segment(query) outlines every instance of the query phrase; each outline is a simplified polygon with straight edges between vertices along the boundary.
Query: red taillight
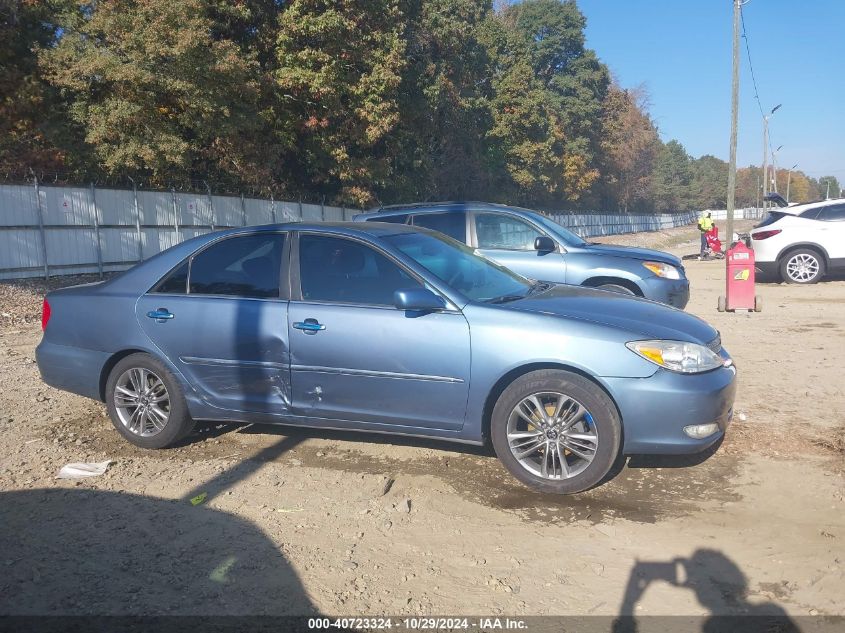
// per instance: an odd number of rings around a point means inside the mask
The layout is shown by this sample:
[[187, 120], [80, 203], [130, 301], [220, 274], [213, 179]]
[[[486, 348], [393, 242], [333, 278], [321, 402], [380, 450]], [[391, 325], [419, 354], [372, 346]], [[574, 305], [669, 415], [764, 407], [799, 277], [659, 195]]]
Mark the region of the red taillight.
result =
[[752, 234], [751, 236], [753, 240], [764, 240], [781, 233], [783, 230], [769, 230], [765, 231], [760, 231]]
[[51, 308], [49, 303], [46, 298], [43, 300], [42, 313], [42, 320], [41, 318], [42, 331], [46, 330], [47, 325], [49, 321], [51, 314]]

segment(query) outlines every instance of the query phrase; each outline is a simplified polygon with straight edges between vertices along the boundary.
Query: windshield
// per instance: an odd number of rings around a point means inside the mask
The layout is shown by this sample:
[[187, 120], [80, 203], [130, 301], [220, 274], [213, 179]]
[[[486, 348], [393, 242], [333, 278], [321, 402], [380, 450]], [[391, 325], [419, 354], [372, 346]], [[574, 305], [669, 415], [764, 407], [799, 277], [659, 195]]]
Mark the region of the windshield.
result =
[[563, 227], [546, 216], [539, 213], [532, 213], [532, 218], [567, 244], [566, 245], [578, 247], [585, 246], [587, 242], [572, 232]]
[[388, 242], [448, 285], [472, 300], [489, 302], [520, 298], [529, 294], [534, 286], [531, 281], [477, 254], [469, 247], [445, 235], [421, 232], [396, 234], [383, 238]]

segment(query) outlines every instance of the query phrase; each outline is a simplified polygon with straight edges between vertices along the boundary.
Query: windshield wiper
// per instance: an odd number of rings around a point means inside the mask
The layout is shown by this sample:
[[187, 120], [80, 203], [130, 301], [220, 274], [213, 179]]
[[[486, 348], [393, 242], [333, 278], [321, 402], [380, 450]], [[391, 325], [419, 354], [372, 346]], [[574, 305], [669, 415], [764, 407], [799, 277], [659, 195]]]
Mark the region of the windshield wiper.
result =
[[531, 287], [526, 295], [535, 294], [540, 292], [544, 292], [552, 287], [553, 284], [547, 282], [537, 281], [531, 285]]
[[486, 303], [493, 304], [498, 304], [505, 303], [522, 299], [528, 295], [520, 294], [506, 294], [486, 300]]
[[485, 300], [486, 303], [493, 304], [499, 304], [523, 299], [533, 294], [547, 290], [553, 285], [549, 283], [537, 281], [539, 282], [533, 282], [524, 294], [507, 294]]

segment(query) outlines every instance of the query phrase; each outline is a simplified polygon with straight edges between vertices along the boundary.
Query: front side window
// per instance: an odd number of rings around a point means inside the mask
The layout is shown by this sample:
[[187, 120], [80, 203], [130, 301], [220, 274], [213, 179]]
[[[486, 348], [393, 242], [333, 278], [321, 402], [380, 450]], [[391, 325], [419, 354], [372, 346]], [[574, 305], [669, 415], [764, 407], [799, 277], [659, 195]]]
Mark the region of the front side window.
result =
[[279, 298], [280, 273], [284, 236], [280, 234], [258, 234], [228, 238], [205, 249], [193, 257], [190, 265], [189, 294], [223, 295], [250, 298]]
[[537, 237], [543, 235], [529, 224], [517, 218], [505, 215], [481, 213], [476, 215], [475, 220], [476, 232], [479, 249], [534, 250], [534, 242]]
[[449, 212], [451, 213], [432, 213], [420, 214], [413, 217], [413, 225], [437, 231], [461, 242], [466, 242], [466, 216], [461, 213]]
[[421, 233], [403, 233], [384, 237], [386, 241], [444, 282], [472, 300], [501, 302], [525, 296], [533, 290], [532, 283], [527, 279], [477, 254], [470, 248], [441, 235]]
[[367, 245], [351, 240], [333, 237], [303, 234], [299, 241], [300, 278], [302, 298], [307, 301], [318, 301], [370, 305], [394, 305], [394, 291], [421, 286], [420, 282], [387, 257]]

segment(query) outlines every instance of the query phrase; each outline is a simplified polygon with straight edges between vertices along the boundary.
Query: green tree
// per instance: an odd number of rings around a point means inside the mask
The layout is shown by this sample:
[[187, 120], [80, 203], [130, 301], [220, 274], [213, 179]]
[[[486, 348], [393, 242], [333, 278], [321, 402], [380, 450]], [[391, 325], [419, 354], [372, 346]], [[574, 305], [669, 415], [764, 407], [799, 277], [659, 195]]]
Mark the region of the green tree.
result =
[[43, 49], [40, 60], [44, 76], [65, 93], [72, 121], [85, 128], [85, 141], [91, 146], [103, 170], [111, 174], [144, 174], [152, 183], [163, 184], [219, 171], [247, 179], [259, 172], [265, 159], [254, 152], [264, 135], [258, 97], [259, 87], [258, 66], [247, 46], [223, 36], [211, 16], [208, 3], [198, 0], [151, 0], [141, 3], [128, 0], [85, 4], [63, 25], [64, 32], [55, 47]]
[[691, 160], [683, 146], [676, 140], [671, 140], [661, 148], [656, 161], [654, 188], [655, 210], [662, 212], [667, 211], [681, 211], [691, 208], [691, 192], [690, 187], [693, 179]]
[[706, 155], [691, 161], [693, 182], [691, 183], [690, 202], [695, 209], [727, 209], [727, 182], [729, 166], [726, 162], [712, 155]]
[[835, 176], [823, 176], [818, 179], [818, 191], [821, 197], [838, 198], [841, 193], [839, 182]]
[[627, 91], [615, 85], [609, 89], [605, 100], [602, 124], [603, 129], [601, 179], [601, 207], [609, 209], [620, 209], [625, 211], [646, 209], [650, 207], [655, 163], [661, 144], [657, 131], [647, 112], [647, 94], [643, 86]]
[[492, 61], [481, 39], [481, 31], [490, 13], [490, 0], [404, 0], [402, 7], [407, 20], [405, 31], [407, 64], [404, 69], [399, 92], [400, 119], [396, 129], [390, 136], [389, 148], [394, 176], [381, 195], [388, 199], [463, 199], [489, 195], [484, 136], [491, 123], [489, 105], [492, 89], [489, 79], [492, 72]]
[[295, 134], [302, 177], [344, 203], [364, 205], [374, 202], [378, 191], [385, 190], [392, 173], [390, 159], [386, 152], [385, 140], [400, 122], [399, 89], [406, 64], [406, 42], [403, 37], [405, 22], [398, 0], [294, 0], [281, 12], [276, 54], [278, 66], [274, 74], [283, 99], [296, 123]]
[[577, 200], [587, 193], [599, 175], [598, 167], [601, 148], [602, 129], [601, 125], [605, 98], [610, 82], [609, 71], [598, 59], [593, 51], [586, 48], [584, 31], [586, 20], [573, 0], [526, 0], [509, 6], [502, 14], [503, 22], [514, 35], [519, 45], [525, 50], [535, 78], [547, 91], [544, 101], [548, 104], [547, 109], [555, 114], [551, 123], [555, 127], [562, 142], [565, 183], [563, 189], [557, 191], [570, 200]]
[[29, 168], [52, 171], [64, 169], [68, 163], [80, 163], [84, 154], [79, 129], [68, 122], [66, 110], [57, 90], [44, 81], [38, 69], [37, 50], [54, 45], [58, 37], [63, 15], [73, 8], [72, 0], [55, 0], [51, 2], [36, 2], [21, 0], [0, 0], [0, 169], [7, 172]]

